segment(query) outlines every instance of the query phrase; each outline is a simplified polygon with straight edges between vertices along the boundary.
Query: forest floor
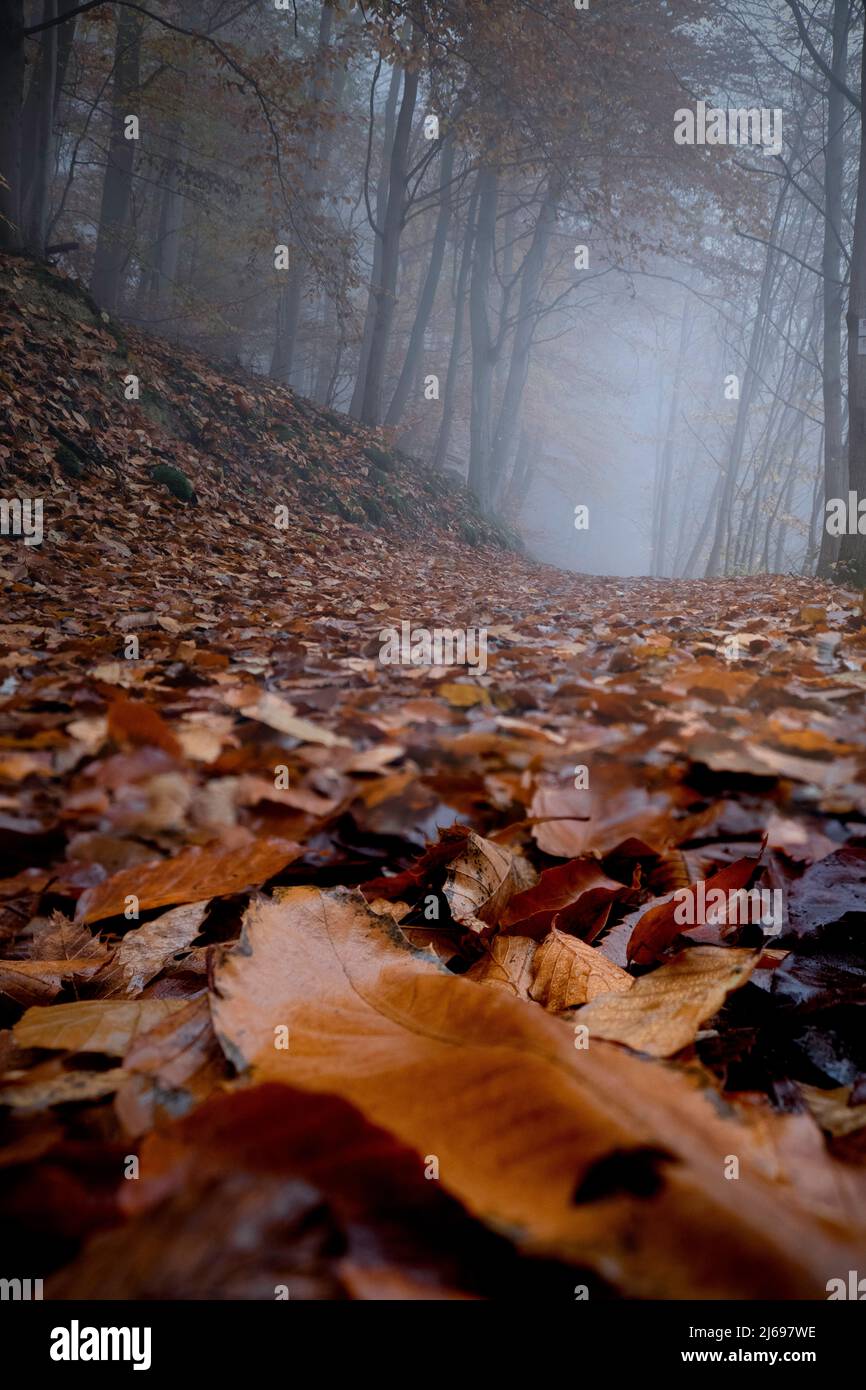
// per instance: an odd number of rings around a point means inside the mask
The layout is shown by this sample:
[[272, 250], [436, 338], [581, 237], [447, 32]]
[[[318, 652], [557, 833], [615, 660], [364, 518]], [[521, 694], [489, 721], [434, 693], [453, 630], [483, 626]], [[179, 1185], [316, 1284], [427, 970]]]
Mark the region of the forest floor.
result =
[[[866, 629], [860, 596], [791, 575], [694, 582], [599, 579], [538, 566], [502, 544], [457, 485], [394, 454], [384, 440], [274, 387], [106, 323], [81, 293], [23, 261], [3, 262], [0, 467], [6, 496], [44, 499], [43, 543], [6, 535], [0, 553], [0, 1214], [10, 1230], [6, 1272], [45, 1277], [48, 1298], [315, 1298], [614, 1297], [821, 1298], [866, 1252], [866, 1042], [861, 1023], [866, 981]], [[460, 667], [383, 663], [384, 631], [484, 632], [487, 660]], [[759, 887], [774, 910], [761, 921], [707, 908], [707, 894]], [[140, 401], [123, 398], [128, 375], [139, 377]]]

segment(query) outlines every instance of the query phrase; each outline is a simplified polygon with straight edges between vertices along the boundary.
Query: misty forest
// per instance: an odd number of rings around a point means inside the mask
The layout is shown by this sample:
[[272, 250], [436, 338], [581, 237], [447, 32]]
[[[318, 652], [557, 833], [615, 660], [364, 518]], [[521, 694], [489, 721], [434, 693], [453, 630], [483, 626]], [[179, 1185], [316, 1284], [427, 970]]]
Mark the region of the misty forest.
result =
[[866, 173], [864, 0], [0, 0], [0, 1210], [12, 1297], [60, 1300], [859, 1299], [866, 1255], [866, 718]]

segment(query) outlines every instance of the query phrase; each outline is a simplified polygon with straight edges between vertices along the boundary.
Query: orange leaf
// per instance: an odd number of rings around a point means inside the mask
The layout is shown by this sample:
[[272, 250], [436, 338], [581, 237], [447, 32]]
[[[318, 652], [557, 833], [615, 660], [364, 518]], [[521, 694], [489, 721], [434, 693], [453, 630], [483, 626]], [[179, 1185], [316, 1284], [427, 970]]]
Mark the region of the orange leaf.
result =
[[628, 995], [608, 993], [596, 999], [579, 1012], [578, 1020], [589, 1028], [591, 1036], [619, 1042], [655, 1057], [670, 1056], [693, 1042], [699, 1026], [720, 1009], [729, 993], [746, 983], [759, 958], [759, 952], [714, 946], [699, 946], [684, 950], [652, 973], [635, 981]]
[[83, 893], [77, 905], [76, 921], [91, 922], [123, 914], [130, 896], [137, 897], [140, 909], [196, 902], [262, 885], [303, 852], [297, 844], [277, 839], [260, 839], [230, 850], [219, 846], [187, 848], [175, 857], [124, 869]]
[[110, 703], [108, 711], [108, 733], [118, 743], [128, 742], [138, 745], [156, 746], [175, 757], [181, 756], [180, 744], [160, 714], [150, 705], [142, 700], [133, 700], [121, 695]]
[[[796, 1118], [720, 1105], [714, 1086], [705, 1094], [700, 1081], [595, 1040], [590, 1049], [577, 1051], [570, 1025], [500, 988], [480, 988], [399, 941], [392, 924], [370, 912], [359, 893], [293, 887], [277, 901], [257, 898], [247, 912], [241, 945], [225, 950], [216, 970], [212, 1003], [215, 1031], [236, 1066], [249, 1068], [255, 1080], [281, 1080], [302, 1089], [340, 1094], [422, 1156], [436, 1155], [441, 1185], [481, 1218], [527, 1249], [591, 1266], [631, 1296], [690, 1297], [697, 1286], [705, 1297], [756, 1297], [770, 1285], [778, 1297], [823, 1297], [826, 1280], [862, 1247], [855, 1192], [836, 1179], [840, 1166], [822, 1152], [809, 1154], [810, 1176], [793, 1187], [780, 1153]], [[651, 1202], [620, 1185], [607, 1200], [592, 1200], [588, 1193], [609, 1178], [623, 1149], [639, 1163], [667, 1155]], [[723, 1155], [740, 1154], [742, 1171], [737, 1184], [723, 1181]], [[828, 1223], [827, 1196], [831, 1191], [839, 1223]]]
[[628, 974], [599, 951], [580, 939], [554, 929], [539, 947], [533, 962], [535, 976], [529, 995], [551, 1012], [560, 1012], [593, 999], [597, 996], [629, 991], [635, 982]]

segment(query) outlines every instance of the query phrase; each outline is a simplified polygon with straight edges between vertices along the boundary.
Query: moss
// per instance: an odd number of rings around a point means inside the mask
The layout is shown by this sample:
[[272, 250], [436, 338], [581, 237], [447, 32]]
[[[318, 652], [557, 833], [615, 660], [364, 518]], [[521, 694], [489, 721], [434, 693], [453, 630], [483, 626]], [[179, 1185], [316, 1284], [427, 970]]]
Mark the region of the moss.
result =
[[386, 513], [377, 498], [370, 496], [364, 496], [359, 499], [361, 507], [368, 518], [374, 525], [383, 525], [386, 519]]
[[363, 454], [375, 467], [384, 472], [391, 472], [394, 468], [394, 459], [389, 453], [374, 445], [363, 447]]
[[290, 422], [280, 422], [271, 426], [271, 432], [278, 441], [282, 443], [288, 443], [301, 438], [306, 439], [306, 432], [302, 427]]
[[190, 480], [183, 471], [171, 465], [160, 464], [151, 469], [151, 476], [154, 481], [162, 485], [177, 499], [196, 506], [198, 501], [193, 485]]
[[411, 499], [407, 498], [393, 483], [388, 482], [383, 485], [382, 491], [384, 496], [392, 510], [402, 517], [407, 515], [411, 507]]
[[321, 418], [332, 428], [345, 435], [354, 435], [356, 428], [355, 422], [341, 415], [329, 408], [322, 408], [320, 411]]
[[351, 500], [341, 497], [333, 488], [319, 482], [305, 487], [303, 491], [303, 499], [310, 509], [318, 513], [340, 516], [343, 520], [359, 522], [364, 520], [362, 511]]
[[849, 558], [840, 558], [833, 570], [833, 578], [835, 582], [849, 588], [860, 590], [866, 589], [866, 558], [851, 557]]
[[393, 456], [398, 462], [406, 467], [416, 470], [421, 470], [424, 466], [422, 460], [413, 455], [401, 449], [397, 448], [393, 450]]
[[66, 476], [76, 479], [81, 478], [85, 471], [85, 463], [81, 456], [72, 448], [64, 444], [59, 444], [55, 456], [57, 462], [61, 470]]
[[523, 553], [525, 549], [523, 541], [519, 534], [508, 522], [501, 518], [495, 518], [487, 522], [491, 533], [489, 539], [495, 544], [516, 553]]

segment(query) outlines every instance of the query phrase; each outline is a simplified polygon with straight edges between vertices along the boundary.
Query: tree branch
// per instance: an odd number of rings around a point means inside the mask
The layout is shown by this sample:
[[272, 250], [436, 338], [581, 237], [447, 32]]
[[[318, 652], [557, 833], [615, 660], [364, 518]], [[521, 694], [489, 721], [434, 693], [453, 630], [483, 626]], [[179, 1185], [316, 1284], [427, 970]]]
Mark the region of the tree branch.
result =
[[800, 39], [816, 65], [827, 78], [858, 110], [862, 110], [862, 100], [847, 85], [844, 81], [836, 77], [832, 69], [814, 45], [809, 35], [797, 0], [785, 0], [795, 19]]

